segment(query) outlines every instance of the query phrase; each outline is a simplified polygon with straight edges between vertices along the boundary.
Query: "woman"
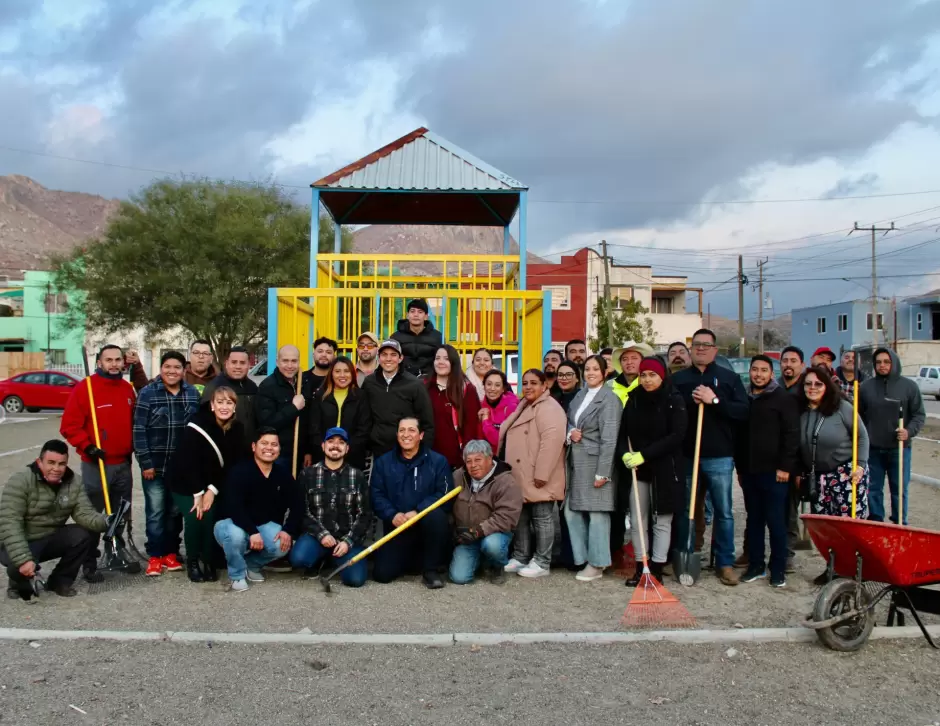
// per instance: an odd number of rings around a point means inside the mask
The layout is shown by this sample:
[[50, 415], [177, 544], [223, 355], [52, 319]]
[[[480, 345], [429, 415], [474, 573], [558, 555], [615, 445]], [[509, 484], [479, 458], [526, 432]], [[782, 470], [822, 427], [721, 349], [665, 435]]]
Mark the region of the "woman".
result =
[[366, 463], [372, 419], [370, 406], [358, 384], [355, 366], [348, 357], [340, 356], [334, 359], [322, 384], [313, 396], [309, 414], [309, 438], [314, 463], [323, 459], [323, 436], [328, 429], [339, 426], [344, 429], [349, 437], [349, 450], [345, 460], [352, 466], [362, 471]]
[[187, 573], [191, 582], [216, 581], [218, 577], [215, 565], [215, 542], [213, 531], [217, 507], [213, 507], [216, 498], [223, 493], [223, 485], [230, 469], [243, 454], [245, 437], [243, 424], [235, 419], [238, 395], [231, 387], [220, 386], [213, 391], [208, 408], [204, 406], [196, 413], [183, 430], [177, 447], [171, 458], [167, 474], [167, 481], [177, 508], [183, 515]]
[[627, 586], [636, 587], [642, 574], [643, 544], [639, 534], [649, 532], [648, 521], [652, 514], [652, 541], [646, 541], [650, 571], [657, 580], [662, 581], [662, 573], [669, 556], [672, 520], [675, 512], [682, 510], [685, 494], [685, 466], [682, 449], [688, 423], [684, 399], [674, 388], [661, 359], [649, 356], [639, 364], [639, 386], [632, 391], [623, 410], [615, 457], [618, 464], [623, 466], [618, 475], [621, 481], [632, 481], [632, 475], [627, 469], [635, 469], [637, 478], [637, 495], [643, 522], [636, 511], [632, 483], [629, 490], [632, 541], [638, 564], [633, 577], [626, 582]]
[[[552, 515], [556, 502], [564, 501], [565, 489], [564, 457], [566, 429], [564, 412], [547, 390], [545, 373], [538, 369], [530, 369], [524, 373], [522, 380], [523, 399], [518, 407], [501, 426], [498, 445], [499, 458], [511, 466], [513, 475], [523, 492], [524, 505], [514, 536], [512, 559], [504, 569], [508, 572], [531, 578], [549, 575], [555, 532]], [[532, 555], [532, 540], [530, 528], [534, 530], [535, 548]]]
[[490, 444], [494, 451], [498, 448], [499, 431], [502, 425], [518, 406], [519, 400], [509, 387], [508, 380], [503, 372], [494, 369], [485, 374], [483, 381], [485, 395], [481, 402], [479, 417], [481, 424], [481, 434]]
[[469, 441], [479, 438], [479, 420], [480, 400], [475, 389], [467, 380], [460, 367], [459, 354], [450, 344], [438, 347], [433, 360], [433, 371], [426, 384], [431, 400], [434, 419], [434, 440], [431, 446], [432, 450], [444, 456], [453, 470], [463, 466], [462, 456], [463, 446]]
[[493, 358], [491, 352], [485, 348], [479, 348], [473, 354], [471, 365], [466, 371], [466, 379], [476, 390], [480, 401], [483, 401], [485, 394], [483, 379], [488, 372], [494, 368], [493, 363]]
[[568, 425], [567, 492], [564, 508], [575, 566], [585, 566], [576, 575], [577, 581], [590, 582], [601, 578], [605, 568], [611, 564], [610, 538], [610, 514], [615, 508], [615, 490], [611, 477], [622, 407], [616, 394], [606, 385], [607, 362], [602, 355], [593, 355], [586, 360], [584, 368], [586, 387], [580, 390], [569, 406], [567, 419]]
[[555, 382], [551, 389], [551, 396], [559, 403], [566, 414], [572, 401], [581, 388], [582, 384], [580, 367], [572, 361], [566, 360], [556, 367]]

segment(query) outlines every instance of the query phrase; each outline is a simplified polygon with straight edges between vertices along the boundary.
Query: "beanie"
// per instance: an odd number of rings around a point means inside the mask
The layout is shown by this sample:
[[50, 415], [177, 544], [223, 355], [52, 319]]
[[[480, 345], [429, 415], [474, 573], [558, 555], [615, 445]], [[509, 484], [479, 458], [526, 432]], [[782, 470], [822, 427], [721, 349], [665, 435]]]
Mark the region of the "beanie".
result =
[[665, 379], [666, 375], [664, 366], [660, 359], [656, 357], [647, 357], [642, 360], [639, 367], [639, 372], [648, 371], [653, 371], [661, 378]]

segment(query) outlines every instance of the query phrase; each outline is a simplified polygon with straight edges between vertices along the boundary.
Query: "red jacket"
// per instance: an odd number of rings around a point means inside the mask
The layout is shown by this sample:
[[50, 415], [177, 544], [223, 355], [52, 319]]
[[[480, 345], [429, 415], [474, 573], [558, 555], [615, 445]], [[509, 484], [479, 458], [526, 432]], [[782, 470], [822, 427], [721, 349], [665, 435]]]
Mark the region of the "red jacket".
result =
[[436, 378], [432, 375], [427, 383], [428, 392], [431, 400], [434, 419], [434, 438], [430, 448], [445, 457], [452, 468], [462, 466], [462, 447], [470, 440], [481, 438], [479, 416], [480, 402], [475, 387], [469, 383], [465, 384], [462, 408], [462, 420], [457, 421], [459, 432], [455, 426], [455, 410], [447, 398], [445, 392], [440, 390], [436, 382]]
[[[133, 451], [132, 420], [136, 396], [133, 386], [123, 379], [109, 379], [95, 373], [91, 378], [101, 443], [99, 447], [107, 453], [105, 464], [119, 464], [129, 460]], [[95, 439], [88, 394], [87, 383], [83, 379], [73, 390], [62, 416], [59, 432], [79, 453], [83, 461], [91, 463], [91, 459], [84, 453], [85, 448], [95, 443]]]

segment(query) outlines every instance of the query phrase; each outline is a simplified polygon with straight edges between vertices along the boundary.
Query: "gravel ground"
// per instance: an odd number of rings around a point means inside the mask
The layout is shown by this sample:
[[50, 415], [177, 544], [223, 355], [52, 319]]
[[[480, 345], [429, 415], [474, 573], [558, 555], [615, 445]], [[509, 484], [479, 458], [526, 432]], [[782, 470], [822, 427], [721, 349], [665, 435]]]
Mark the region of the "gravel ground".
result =
[[418, 724], [593, 724], [622, 723], [750, 726], [764, 724], [935, 726], [940, 718], [940, 661], [923, 643], [879, 644], [852, 655], [839, 655], [814, 646], [748, 645], [731, 654], [727, 647], [644, 644], [625, 646], [499, 646], [481, 649], [353, 646], [333, 647], [137, 644], [43, 642], [37, 649], [24, 642], [0, 644], [0, 722], [14, 724], [132, 723], [136, 724], [199, 723], [205, 725], [296, 723]]
[[[618, 629], [630, 596], [621, 579], [609, 576], [593, 584], [577, 583], [570, 572], [556, 571], [550, 577], [532, 581], [512, 576], [502, 588], [483, 582], [464, 587], [452, 586], [430, 593], [414, 577], [389, 585], [368, 584], [358, 591], [337, 586], [328, 598], [316, 582], [302, 580], [298, 574], [270, 576], [267, 582], [238, 594], [227, 591], [226, 583], [191, 585], [182, 572], [151, 579], [114, 574], [107, 588], [98, 587], [93, 595], [81, 581], [78, 597], [66, 600], [49, 594], [32, 603], [0, 599], [0, 626], [12, 627], [214, 631], [219, 632], [296, 632], [304, 628], [320, 633], [349, 633], [609, 631]], [[799, 552], [796, 573], [789, 576], [786, 590], [773, 590], [763, 581], [731, 588], [723, 586], [710, 574], [705, 574], [697, 587], [686, 589], [671, 580], [665, 584], [677, 595], [703, 628], [796, 626], [809, 613], [816, 593], [811, 581], [824, 567], [823, 561], [813, 552]], [[57, 434], [58, 416], [52, 415], [44, 420], [0, 425], [0, 453], [35, 445]], [[911, 484], [911, 524], [936, 528], [940, 515], [940, 491], [923, 485]], [[915, 442], [915, 471], [940, 478], [940, 445]], [[0, 483], [35, 457], [35, 450], [0, 457]], [[736, 486], [736, 533], [739, 544], [743, 535], [743, 505]], [[135, 522], [143, 523], [143, 498], [138, 486], [135, 496]], [[138, 545], [143, 547], [143, 526], [138, 526]]]

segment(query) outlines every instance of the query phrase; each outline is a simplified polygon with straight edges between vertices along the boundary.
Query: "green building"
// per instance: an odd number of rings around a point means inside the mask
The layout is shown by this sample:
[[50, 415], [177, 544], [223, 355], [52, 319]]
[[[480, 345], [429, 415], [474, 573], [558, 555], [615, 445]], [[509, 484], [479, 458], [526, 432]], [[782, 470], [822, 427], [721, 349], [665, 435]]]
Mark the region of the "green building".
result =
[[41, 271], [26, 271], [22, 280], [0, 280], [0, 352], [47, 352], [47, 364], [52, 365], [81, 364], [83, 359], [84, 327], [66, 329], [65, 318], [68, 302], [68, 296], [55, 290], [52, 273]]

